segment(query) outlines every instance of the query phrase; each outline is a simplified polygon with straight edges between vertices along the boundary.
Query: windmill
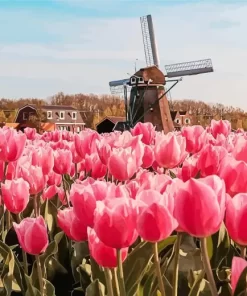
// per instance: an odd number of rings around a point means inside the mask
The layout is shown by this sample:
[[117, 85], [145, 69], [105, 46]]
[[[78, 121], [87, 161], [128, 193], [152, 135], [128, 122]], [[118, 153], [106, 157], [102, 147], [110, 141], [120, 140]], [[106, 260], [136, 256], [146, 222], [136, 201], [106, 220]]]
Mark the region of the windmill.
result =
[[[141, 69], [129, 78], [115, 81], [109, 82], [110, 89], [112, 94], [123, 93], [124, 95], [126, 115], [126, 122], [117, 123], [114, 129], [123, 130], [131, 128], [138, 122], [151, 122], [155, 125], [157, 130], [164, 130], [165, 133], [174, 130], [173, 122], [171, 116], [167, 99], [166, 94], [181, 81], [183, 76], [189, 76], [213, 72], [213, 68], [211, 59], [206, 59], [195, 61], [165, 65], [166, 75], [160, 69], [160, 64], [152, 19], [151, 14], [140, 18], [146, 63], [147, 67]], [[128, 94], [130, 91], [130, 98], [128, 102]], [[169, 87], [165, 86], [170, 83]]]

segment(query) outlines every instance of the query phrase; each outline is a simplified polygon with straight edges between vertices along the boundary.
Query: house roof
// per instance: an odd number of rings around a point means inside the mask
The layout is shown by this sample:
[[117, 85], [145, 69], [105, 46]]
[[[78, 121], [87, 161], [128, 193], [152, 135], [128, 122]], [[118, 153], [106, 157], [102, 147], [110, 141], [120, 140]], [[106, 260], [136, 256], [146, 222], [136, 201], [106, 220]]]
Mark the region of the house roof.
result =
[[19, 110], [29, 106], [36, 109], [39, 108], [45, 110], [67, 110], [65, 111], [73, 110], [77, 110], [77, 109], [71, 106], [67, 105], [41, 105], [31, 104], [27, 104], [19, 108]]
[[177, 114], [177, 111], [170, 111], [171, 116], [172, 120], [173, 121], [174, 121]]
[[118, 122], [123, 122], [127, 119], [124, 117], [109, 116], [105, 116], [107, 117], [104, 117], [101, 121], [96, 124], [96, 126], [97, 126], [106, 120], [108, 120], [112, 122], [114, 124], [116, 124]]
[[40, 107], [45, 110], [64, 110], [68, 111], [70, 110], [74, 111], [72, 110], [77, 110], [77, 109], [71, 106], [59, 105], [44, 105]]

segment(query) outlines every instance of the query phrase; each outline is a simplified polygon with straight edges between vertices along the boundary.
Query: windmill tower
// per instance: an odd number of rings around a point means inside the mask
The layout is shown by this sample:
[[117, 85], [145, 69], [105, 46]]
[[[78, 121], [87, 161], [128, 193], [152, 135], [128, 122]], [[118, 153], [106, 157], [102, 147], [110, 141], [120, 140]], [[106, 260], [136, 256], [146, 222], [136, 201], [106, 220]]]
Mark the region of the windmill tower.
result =
[[[110, 82], [109, 85], [112, 93], [118, 93], [123, 91], [124, 95], [126, 112], [126, 122], [116, 126], [122, 130], [132, 127], [138, 122], [151, 122], [156, 126], [156, 130], [164, 130], [165, 133], [174, 130], [173, 122], [170, 113], [168, 101], [166, 95], [178, 82], [182, 80], [182, 76], [194, 75], [213, 72], [213, 67], [210, 59], [174, 64], [165, 66], [166, 74], [161, 71], [157, 46], [151, 14], [140, 18], [142, 31], [144, 50], [147, 68], [143, 68], [138, 71], [128, 79], [119, 80]], [[130, 92], [130, 98], [128, 103], [128, 92]], [[165, 86], [170, 83], [172, 84], [169, 88]]]

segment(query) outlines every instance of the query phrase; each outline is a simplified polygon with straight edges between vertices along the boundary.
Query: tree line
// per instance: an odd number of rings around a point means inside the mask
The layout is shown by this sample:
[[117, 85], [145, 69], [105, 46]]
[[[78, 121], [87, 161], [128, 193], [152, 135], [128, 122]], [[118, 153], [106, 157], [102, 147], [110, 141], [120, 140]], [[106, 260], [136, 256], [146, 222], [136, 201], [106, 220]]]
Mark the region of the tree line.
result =
[[[72, 106], [79, 110], [87, 127], [94, 128], [96, 124], [106, 116], [110, 116], [125, 117], [125, 106], [124, 101], [121, 97], [114, 95], [77, 94], [73, 95], [64, 94], [63, 92], [60, 92], [55, 95], [45, 100], [37, 98], [31, 98], [9, 99], [4, 98], [0, 99], [0, 122], [13, 122], [17, 111], [21, 107], [27, 104], [32, 104], [37, 106], [42, 109], [42, 105], [65, 105]], [[242, 128], [247, 129], [247, 114], [244, 110], [230, 106], [226, 106], [222, 104], [208, 104], [202, 101], [186, 100], [169, 100], [170, 110], [177, 111], [188, 111], [191, 116], [193, 124], [199, 124], [205, 126], [209, 123], [211, 119], [226, 119], [231, 121], [233, 129]]]

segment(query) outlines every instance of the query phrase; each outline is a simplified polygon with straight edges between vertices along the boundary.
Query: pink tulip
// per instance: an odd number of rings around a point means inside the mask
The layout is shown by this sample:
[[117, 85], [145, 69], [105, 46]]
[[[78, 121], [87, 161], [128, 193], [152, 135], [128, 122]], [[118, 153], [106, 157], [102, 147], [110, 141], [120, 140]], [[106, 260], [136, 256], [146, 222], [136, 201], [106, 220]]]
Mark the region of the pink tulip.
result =
[[197, 167], [200, 172], [200, 175], [203, 177], [211, 175], [218, 174], [219, 167], [222, 161], [227, 155], [228, 154], [226, 149], [222, 147], [215, 146], [208, 144], [200, 151], [199, 157], [197, 163]]
[[138, 208], [139, 210], [137, 218], [137, 231], [142, 238], [147, 241], [153, 242], [157, 242], [162, 240], [170, 236], [172, 232], [176, 229], [178, 225], [177, 221], [173, 218], [174, 204], [174, 199], [166, 194], [161, 194], [154, 190], [146, 190], [139, 193], [136, 198], [138, 202]]
[[68, 208], [63, 210], [59, 210], [57, 216], [58, 224], [59, 226], [69, 238], [75, 241], [83, 241], [87, 240], [87, 226], [80, 220], [75, 216], [73, 208]]
[[22, 220], [20, 224], [18, 224], [14, 222], [13, 225], [18, 238], [19, 243], [23, 250], [28, 253], [32, 255], [38, 255], [44, 252], [45, 252], [46, 249], [48, 245], [48, 241], [47, 228], [44, 218], [40, 216], [36, 218], [26, 218]]
[[107, 165], [108, 163], [109, 158], [111, 154], [111, 146], [110, 146], [105, 138], [104, 138], [99, 141], [99, 140], [96, 141], [97, 147], [96, 145], [97, 151], [97, 152], [101, 161], [104, 165]]
[[54, 161], [53, 150], [49, 147], [37, 147], [37, 148], [33, 150], [32, 157], [32, 165], [41, 167], [42, 169], [43, 174], [46, 175], [50, 174], [54, 166]]
[[119, 249], [125, 248], [130, 246], [134, 243], [137, 238], [136, 225], [136, 211], [133, 204], [134, 200], [127, 198], [114, 198], [110, 199], [107, 199], [103, 201], [97, 201], [96, 209], [94, 215], [94, 229], [97, 235], [102, 242], [109, 247]]
[[7, 128], [5, 129], [0, 129], [0, 159], [4, 161], [5, 162], [12, 162], [18, 160], [21, 156], [24, 150], [24, 149], [26, 142], [26, 136], [25, 134], [16, 132], [16, 130]]
[[171, 133], [170, 133], [166, 135], [161, 134], [156, 136], [156, 138], [154, 150], [155, 159], [160, 167], [163, 167], [167, 169], [170, 169], [175, 167], [182, 163], [187, 155], [186, 150], [186, 139], [180, 135], [176, 136], [175, 134]]
[[76, 143], [72, 142], [70, 144], [70, 150], [72, 154], [72, 162], [74, 163], [78, 163], [82, 161], [82, 157], [78, 154], [75, 148], [75, 144]]
[[27, 168], [23, 167], [20, 168], [19, 177], [21, 177], [26, 181], [29, 183], [30, 189], [30, 195], [35, 195], [39, 193], [44, 189], [46, 184], [45, 181], [46, 181], [45, 177], [42, 172], [42, 170], [40, 167], [32, 166], [32, 165]]
[[232, 293], [233, 295], [237, 286], [238, 281], [242, 273], [247, 267], [247, 263], [244, 259], [237, 257], [233, 257], [232, 263], [231, 274], [231, 281]]
[[10, 181], [6, 179], [5, 184], [2, 184], [2, 197], [5, 205], [8, 210], [13, 213], [17, 214], [25, 210], [26, 207], [29, 201], [29, 187], [30, 189], [28, 182], [21, 178]]
[[144, 154], [142, 160], [142, 167], [145, 168], [150, 168], [152, 165], [154, 161], [154, 156], [153, 147], [146, 145], [144, 147]]
[[62, 176], [58, 174], [57, 174], [53, 171], [51, 171], [47, 177], [47, 185], [49, 186], [54, 185], [59, 186], [62, 182]]
[[199, 155], [201, 154], [194, 154], [194, 155], [184, 160], [183, 165], [179, 173], [179, 177], [185, 182], [191, 178], [195, 178], [199, 172], [198, 165], [197, 166]]
[[142, 135], [142, 139], [141, 140], [144, 144], [149, 145], [153, 143], [155, 135], [155, 128], [152, 123], [148, 122], [144, 123], [138, 122], [135, 126], [131, 131], [131, 134], [134, 136]]
[[44, 190], [42, 194], [42, 196], [43, 200], [49, 200], [56, 196], [57, 192], [58, 194], [58, 189], [56, 185], [52, 185], [50, 186], [45, 189]]
[[97, 153], [93, 153], [90, 155], [86, 155], [85, 158], [85, 166], [86, 172], [90, 173], [91, 176], [95, 179], [103, 178], [106, 174], [107, 172], [107, 168], [101, 161]]
[[139, 178], [140, 178], [139, 181], [140, 187], [139, 192], [143, 191], [141, 190], [146, 190], [150, 189], [155, 190], [162, 194], [164, 193], [167, 187], [172, 181], [171, 177], [167, 176], [169, 175], [162, 174], [158, 175], [159, 174], [154, 175], [153, 173], [149, 172], [148, 173], [140, 175]]
[[236, 195], [233, 198], [228, 200], [226, 208], [226, 225], [228, 232], [230, 236], [235, 242], [241, 246], [247, 246], [247, 227], [246, 223], [247, 215], [247, 193], [240, 193]]
[[230, 122], [226, 120], [222, 120], [216, 121], [217, 120], [212, 120], [211, 122], [210, 129], [211, 133], [216, 139], [217, 135], [222, 134], [227, 137], [230, 134], [231, 130], [231, 124]]
[[131, 180], [127, 183], [126, 184], [125, 189], [126, 187], [129, 193], [129, 196], [134, 199], [135, 199], [138, 191], [139, 191], [140, 187], [139, 181], [138, 183], [136, 180]]
[[98, 200], [102, 200], [105, 198], [107, 190], [107, 184], [104, 182], [97, 181], [92, 184], [93, 185], [82, 186], [84, 185], [74, 183], [71, 188], [70, 195], [70, 199], [73, 205], [75, 214], [76, 215], [78, 219], [83, 219], [83, 223], [88, 226], [93, 227], [94, 213], [96, 206], [96, 201]]
[[174, 216], [177, 220], [181, 229], [193, 236], [198, 237], [206, 237], [216, 233], [219, 229], [224, 218], [226, 203], [225, 183], [218, 177], [213, 175], [202, 179], [191, 179], [181, 185], [177, 190], [175, 198], [175, 207]]
[[227, 156], [229, 157], [225, 157], [220, 166], [218, 175], [224, 180], [226, 187], [226, 192], [232, 197], [238, 193], [247, 192], [247, 163], [240, 161], [235, 160], [233, 157]]
[[238, 137], [236, 140], [232, 153], [233, 157], [237, 160], [239, 161], [243, 161], [247, 163], [247, 139], [246, 139], [243, 137]]
[[59, 149], [55, 151], [54, 152], [54, 167], [53, 169], [55, 173], [63, 175], [66, 174], [70, 174], [71, 169], [72, 165], [72, 154], [70, 150], [63, 149]]
[[107, 190], [105, 195], [104, 198], [99, 199], [97, 200], [102, 200], [106, 198], [111, 198], [128, 197], [129, 199], [129, 192], [128, 188], [124, 185], [119, 184], [117, 185], [114, 183], [108, 182], [107, 185]]
[[186, 138], [186, 151], [193, 154], [199, 152], [203, 147], [204, 144], [205, 146], [206, 136], [206, 132], [203, 127], [199, 125], [194, 125], [196, 126], [192, 126], [184, 127], [182, 131], [182, 135]]
[[[90, 228], [89, 227], [87, 231], [88, 233], [88, 242], [90, 253], [92, 257], [100, 266], [108, 268], [113, 268], [117, 267], [117, 258], [116, 249], [106, 246], [97, 236], [94, 230]], [[128, 252], [128, 248], [123, 248], [121, 251], [121, 257], [123, 263], [127, 257]]]
[[130, 148], [126, 148], [128, 149], [118, 149], [113, 150], [108, 162], [108, 168], [111, 175], [116, 179], [120, 181], [125, 181], [133, 177], [137, 170], [136, 161], [136, 157], [137, 159], [136, 153]]
[[31, 141], [35, 140], [36, 136], [36, 129], [34, 128], [30, 128], [28, 127], [24, 129], [24, 132], [28, 140], [33, 140]]
[[75, 145], [75, 149], [78, 155], [83, 159], [85, 158], [86, 154], [90, 155], [92, 153], [97, 152], [96, 144], [96, 140], [100, 140], [100, 136], [97, 132], [90, 130], [85, 130], [81, 132], [79, 133], [81, 134], [75, 134], [74, 141]]

